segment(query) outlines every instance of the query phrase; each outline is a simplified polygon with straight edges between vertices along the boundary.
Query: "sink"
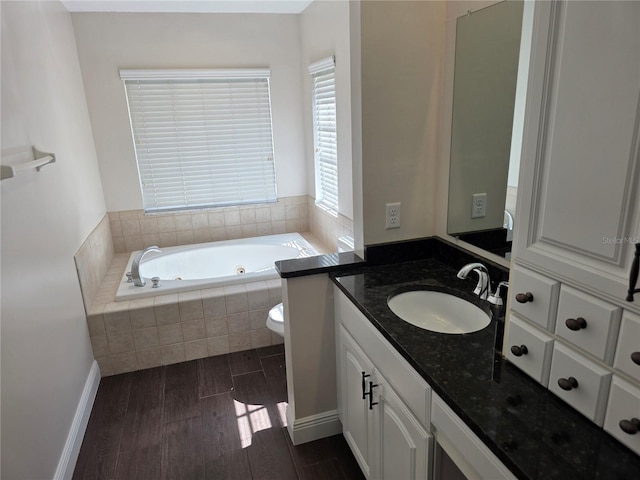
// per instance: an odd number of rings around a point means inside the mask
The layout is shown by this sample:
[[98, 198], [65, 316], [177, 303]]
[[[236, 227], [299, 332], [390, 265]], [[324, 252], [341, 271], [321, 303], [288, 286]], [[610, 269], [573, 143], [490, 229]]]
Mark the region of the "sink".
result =
[[397, 294], [388, 299], [387, 303], [392, 312], [405, 321], [420, 328], [438, 333], [459, 334], [475, 332], [485, 328], [490, 322], [490, 316], [479, 307], [461, 298], [443, 292], [423, 290], [414, 290]]

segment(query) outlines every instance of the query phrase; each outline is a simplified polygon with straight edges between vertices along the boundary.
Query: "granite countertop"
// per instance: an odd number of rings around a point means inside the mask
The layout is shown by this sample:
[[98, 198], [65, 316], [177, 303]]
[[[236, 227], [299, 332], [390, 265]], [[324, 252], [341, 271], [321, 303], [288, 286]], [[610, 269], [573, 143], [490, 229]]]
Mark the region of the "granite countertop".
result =
[[358, 270], [355, 274], [340, 272], [332, 273], [332, 279], [370, 321], [430, 385], [433, 389], [519, 479], [640, 479], [640, 458], [605, 432], [507, 361], [494, 348], [502, 334], [503, 319], [500, 310], [495, 310], [490, 325], [481, 331], [462, 335], [439, 334], [414, 327], [395, 316], [385, 303], [389, 295], [403, 288], [421, 286], [456, 294], [488, 309], [489, 305], [471, 294], [476, 283], [473, 279], [461, 280], [456, 277], [457, 271], [439, 260], [432, 258]]

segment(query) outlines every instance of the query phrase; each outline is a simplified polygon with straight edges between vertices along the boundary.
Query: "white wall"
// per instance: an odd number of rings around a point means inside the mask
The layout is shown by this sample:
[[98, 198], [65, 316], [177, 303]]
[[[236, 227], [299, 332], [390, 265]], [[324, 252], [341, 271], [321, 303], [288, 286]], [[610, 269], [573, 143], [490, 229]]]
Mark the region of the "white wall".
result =
[[1, 183], [1, 306], [2, 450], [1, 473], [3, 479], [37, 479], [53, 477], [93, 359], [73, 256], [84, 240], [106, 213], [70, 16], [59, 2], [1, 2], [2, 29], [2, 158], [11, 150], [28, 148], [33, 144], [57, 154], [57, 162], [39, 171], [26, 171]]
[[123, 85], [118, 73], [120, 68], [198, 68], [271, 67], [272, 112], [278, 195], [284, 197], [307, 194], [304, 155], [304, 130], [302, 124], [299, 21], [297, 15], [242, 14], [182, 14], [74, 13], [73, 22], [107, 207], [108, 211], [142, 209], [142, 201]]
[[315, 0], [300, 16], [301, 50], [303, 89], [302, 99], [305, 133], [305, 154], [307, 173], [307, 190], [315, 198], [315, 190], [312, 109], [311, 97], [312, 93], [311, 79], [307, 68], [309, 64], [332, 55], [336, 55], [336, 88], [338, 169], [339, 213], [353, 220], [353, 201], [351, 110], [351, 70], [349, 24], [349, 1]]
[[[439, 149], [439, 123], [440, 117], [442, 63], [444, 44], [445, 3], [436, 1], [364, 1], [360, 6], [362, 134], [362, 198], [364, 241], [366, 245], [428, 236], [435, 234], [436, 176]], [[401, 228], [385, 230], [385, 203], [402, 202]], [[353, 171], [360, 171], [356, 164]]]

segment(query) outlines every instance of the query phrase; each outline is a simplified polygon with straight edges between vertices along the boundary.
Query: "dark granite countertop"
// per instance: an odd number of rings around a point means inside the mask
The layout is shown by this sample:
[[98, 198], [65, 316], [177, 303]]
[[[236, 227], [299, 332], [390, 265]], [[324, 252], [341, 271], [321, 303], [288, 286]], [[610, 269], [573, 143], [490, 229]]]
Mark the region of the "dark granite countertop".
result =
[[502, 332], [503, 319], [497, 310], [488, 327], [478, 332], [461, 335], [439, 334], [417, 328], [401, 320], [392, 313], [385, 302], [390, 294], [404, 288], [424, 287], [453, 293], [488, 308], [487, 304], [471, 294], [475, 284], [474, 279], [461, 280], [456, 277], [457, 270], [438, 260], [427, 259], [356, 270], [355, 275], [343, 272], [332, 274], [332, 279], [372, 323], [431, 386], [434, 390], [517, 477], [525, 479], [561, 479], [565, 480], [610, 479], [640, 479], [640, 458], [601, 429], [504, 359], [494, 348]]

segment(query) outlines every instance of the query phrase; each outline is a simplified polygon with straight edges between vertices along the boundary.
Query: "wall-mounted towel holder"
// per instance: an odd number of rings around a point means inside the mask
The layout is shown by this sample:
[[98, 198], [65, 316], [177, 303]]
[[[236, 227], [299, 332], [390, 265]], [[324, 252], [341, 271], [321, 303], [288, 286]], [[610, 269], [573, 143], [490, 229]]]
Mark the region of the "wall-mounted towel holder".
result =
[[41, 151], [34, 146], [32, 148], [34, 160], [25, 163], [10, 165], [0, 165], [0, 180], [14, 177], [18, 171], [34, 168], [38, 171], [44, 166], [56, 161], [55, 154]]

